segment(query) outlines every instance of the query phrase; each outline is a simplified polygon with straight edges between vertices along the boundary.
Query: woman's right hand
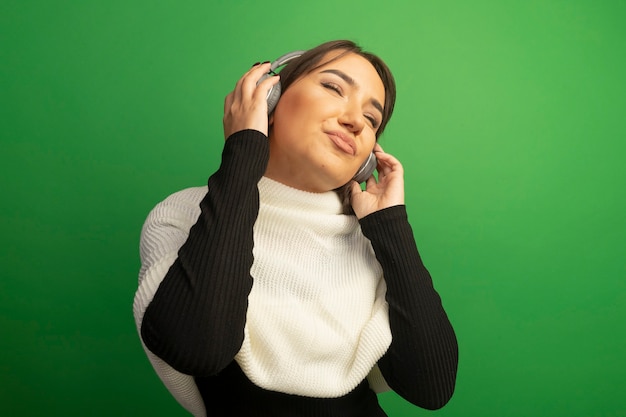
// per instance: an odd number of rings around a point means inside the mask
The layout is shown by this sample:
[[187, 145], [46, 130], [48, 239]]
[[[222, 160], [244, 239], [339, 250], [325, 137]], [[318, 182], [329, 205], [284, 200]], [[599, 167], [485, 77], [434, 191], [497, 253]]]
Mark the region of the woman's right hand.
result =
[[279, 80], [279, 76], [275, 75], [267, 78], [260, 83], [257, 82], [270, 70], [270, 63], [266, 62], [261, 64], [256, 64], [239, 79], [234, 88], [225, 98], [223, 124], [225, 137], [226, 139], [236, 132], [247, 129], [253, 129], [259, 131], [268, 136], [268, 118], [267, 95], [270, 90]]

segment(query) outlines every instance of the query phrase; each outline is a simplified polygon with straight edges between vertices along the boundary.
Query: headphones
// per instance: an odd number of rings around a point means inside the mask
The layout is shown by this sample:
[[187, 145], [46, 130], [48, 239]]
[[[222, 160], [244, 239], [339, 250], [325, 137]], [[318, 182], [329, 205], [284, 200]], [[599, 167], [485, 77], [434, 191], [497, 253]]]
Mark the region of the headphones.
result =
[[[372, 175], [376, 168], [377, 164], [376, 157], [372, 151], [352, 179], [360, 183], [364, 182]], [[258, 83], [276, 74], [276, 70], [302, 55], [305, 51], [294, 51], [281, 56], [271, 63], [270, 69], [268, 73], [262, 76]], [[271, 114], [275, 108], [279, 100], [282, 90], [280, 82], [279, 82], [270, 89], [267, 95], [268, 114]]]

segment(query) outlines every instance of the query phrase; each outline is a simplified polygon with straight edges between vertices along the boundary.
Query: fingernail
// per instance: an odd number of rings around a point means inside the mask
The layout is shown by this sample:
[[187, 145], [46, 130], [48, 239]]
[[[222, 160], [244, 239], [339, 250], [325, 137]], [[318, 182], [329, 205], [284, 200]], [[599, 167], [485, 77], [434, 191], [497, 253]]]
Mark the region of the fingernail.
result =
[[264, 61], [263, 64], [271, 63], [270, 62], [270, 61]]
[[253, 64], [252, 67], [256, 66], [260, 64], [260, 62], [257, 62]]

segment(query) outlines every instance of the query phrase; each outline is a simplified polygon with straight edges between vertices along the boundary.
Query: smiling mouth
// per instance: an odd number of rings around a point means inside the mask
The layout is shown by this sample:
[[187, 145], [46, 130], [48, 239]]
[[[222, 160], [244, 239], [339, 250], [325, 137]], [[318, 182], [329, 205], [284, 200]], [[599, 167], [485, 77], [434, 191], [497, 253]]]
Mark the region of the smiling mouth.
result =
[[336, 132], [327, 132], [328, 136], [335, 145], [342, 151], [352, 156], [356, 155], [356, 147], [353, 141], [341, 134]]

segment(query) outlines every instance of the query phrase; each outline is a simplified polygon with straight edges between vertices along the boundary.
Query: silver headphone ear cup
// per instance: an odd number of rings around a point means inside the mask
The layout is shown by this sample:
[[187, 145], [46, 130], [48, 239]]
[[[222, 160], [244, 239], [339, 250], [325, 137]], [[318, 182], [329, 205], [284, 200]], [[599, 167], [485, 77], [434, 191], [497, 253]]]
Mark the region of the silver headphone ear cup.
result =
[[[261, 77], [257, 84], [261, 82], [270, 76], [275, 75], [275, 71], [279, 68], [285, 65], [294, 59], [299, 57], [307, 51], [294, 51], [289, 53], [285, 54], [278, 58], [271, 64], [270, 68], [270, 72], [266, 74]], [[279, 82], [271, 88], [268, 92], [267, 97], [268, 111], [268, 115], [272, 113], [276, 106], [279, 100], [281, 93], [282, 88], [281, 87], [280, 82]]]
[[368, 155], [367, 160], [363, 163], [355, 175], [354, 174], [353, 180], [358, 181], [356, 182], [362, 183], [366, 181], [372, 175], [376, 168], [377, 164], [377, 160], [373, 152]]
[[281, 94], [281, 86], [279, 81], [278, 83], [273, 86], [268, 93], [267, 96], [268, 114], [271, 114], [275, 108], [277, 104]]

